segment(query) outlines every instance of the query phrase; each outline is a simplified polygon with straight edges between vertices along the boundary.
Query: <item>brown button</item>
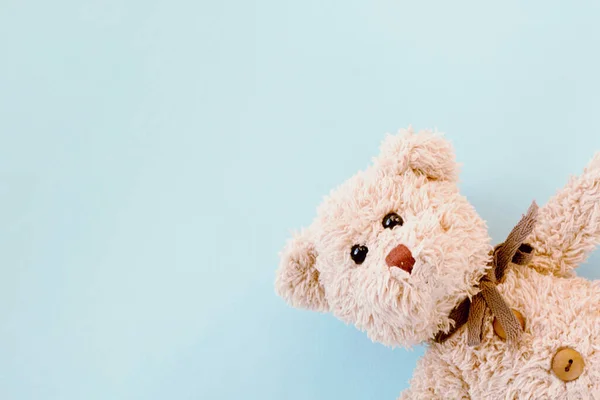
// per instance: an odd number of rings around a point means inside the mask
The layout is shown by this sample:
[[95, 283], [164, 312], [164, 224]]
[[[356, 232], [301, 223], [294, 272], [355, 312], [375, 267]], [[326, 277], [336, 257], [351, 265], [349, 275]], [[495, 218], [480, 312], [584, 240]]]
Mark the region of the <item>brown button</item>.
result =
[[584, 369], [584, 363], [582, 355], [572, 348], [561, 348], [554, 356], [552, 360], [552, 369], [558, 378], [566, 382], [577, 379], [582, 373]]
[[[504, 330], [499, 322], [496, 318], [494, 318], [493, 325], [494, 332], [502, 339], [506, 339], [506, 334]], [[525, 320], [522, 314], [518, 311], [514, 309], [512, 309], [513, 313], [516, 317], [518, 321], [523, 329], [525, 328]]]

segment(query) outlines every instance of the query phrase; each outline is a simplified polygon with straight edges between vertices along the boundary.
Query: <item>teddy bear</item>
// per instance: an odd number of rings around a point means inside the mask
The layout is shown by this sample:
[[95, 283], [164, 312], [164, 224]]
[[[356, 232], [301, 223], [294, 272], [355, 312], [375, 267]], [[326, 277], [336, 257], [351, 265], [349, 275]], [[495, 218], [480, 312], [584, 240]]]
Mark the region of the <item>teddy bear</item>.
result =
[[458, 166], [452, 145], [443, 134], [431, 131], [415, 132], [410, 128], [386, 137], [371, 165], [331, 191], [318, 208], [315, 220], [306, 228], [295, 232], [282, 251], [275, 281], [276, 293], [292, 306], [327, 313], [366, 332], [373, 341], [392, 347], [426, 344], [427, 350], [418, 362], [408, 388], [400, 394], [400, 399], [600, 399], [600, 281], [590, 281], [576, 275], [575, 271], [600, 241], [600, 152], [596, 153], [581, 175], [573, 178], [542, 207], [533, 204], [503, 245], [493, 246], [485, 222], [458, 189]]

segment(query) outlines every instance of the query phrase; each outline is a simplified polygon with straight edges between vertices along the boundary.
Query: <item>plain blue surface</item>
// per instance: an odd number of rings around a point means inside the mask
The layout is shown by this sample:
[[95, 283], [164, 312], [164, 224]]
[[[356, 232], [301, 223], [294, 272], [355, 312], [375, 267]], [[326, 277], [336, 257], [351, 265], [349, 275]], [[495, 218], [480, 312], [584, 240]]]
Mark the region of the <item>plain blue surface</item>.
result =
[[[322, 195], [369, 163], [385, 133], [412, 124], [417, 128], [436, 127], [448, 133], [464, 166], [461, 188], [489, 223], [493, 240], [501, 240], [535, 197], [541, 204], [573, 174], [578, 173], [600, 146], [600, 2], [528, 2], [260, 1], [3, 1], [0, 5], [0, 337], [0, 399], [394, 399], [405, 386], [422, 348], [410, 352], [371, 343], [365, 335], [327, 315], [289, 309], [272, 290], [278, 254], [291, 229], [309, 224]], [[598, 252], [580, 274], [600, 279], [600, 258]]]

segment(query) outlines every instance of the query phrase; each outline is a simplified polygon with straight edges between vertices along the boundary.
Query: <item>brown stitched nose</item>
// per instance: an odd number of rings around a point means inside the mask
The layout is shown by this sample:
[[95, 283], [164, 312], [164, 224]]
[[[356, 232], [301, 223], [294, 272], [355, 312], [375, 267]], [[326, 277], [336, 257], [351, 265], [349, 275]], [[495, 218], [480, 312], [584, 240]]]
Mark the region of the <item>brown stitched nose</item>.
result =
[[394, 248], [387, 256], [385, 260], [389, 267], [397, 267], [402, 269], [409, 273], [411, 273], [414, 265], [416, 261], [412, 256], [411, 252], [406, 246], [401, 244]]

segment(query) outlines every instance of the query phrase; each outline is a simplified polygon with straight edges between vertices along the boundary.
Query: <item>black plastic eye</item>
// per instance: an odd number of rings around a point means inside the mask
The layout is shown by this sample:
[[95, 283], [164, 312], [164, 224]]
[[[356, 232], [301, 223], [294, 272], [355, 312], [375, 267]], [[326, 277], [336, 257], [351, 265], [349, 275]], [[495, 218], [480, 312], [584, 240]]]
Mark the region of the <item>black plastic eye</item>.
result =
[[362, 264], [364, 261], [366, 257], [368, 252], [368, 248], [366, 246], [360, 245], [353, 245], [351, 249], [351, 257], [353, 261], [357, 264]]
[[393, 228], [398, 225], [402, 226], [404, 222], [403, 220], [398, 214], [394, 213], [388, 213], [383, 219], [382, 224], [384, 228], [394, 229]]

